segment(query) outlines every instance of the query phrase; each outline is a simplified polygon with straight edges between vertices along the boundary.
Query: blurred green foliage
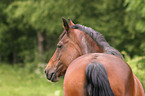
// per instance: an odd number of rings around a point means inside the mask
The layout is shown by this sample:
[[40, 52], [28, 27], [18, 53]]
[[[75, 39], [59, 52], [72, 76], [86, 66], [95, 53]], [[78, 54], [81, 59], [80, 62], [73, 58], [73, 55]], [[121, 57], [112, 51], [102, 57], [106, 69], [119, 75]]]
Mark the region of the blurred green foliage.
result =
[[45, 62], [49, 62], [48, 61], [54, 51], [59, 36], [63, 30], [61, 18], [63, 17], [72, 19], [75, 23], [79, 23], [93, 28], [98, 31], [102, 33], [110, 44], [114, 47], [120, 51], [126, 51], [130, 57], [141, 56], [145, 55], [145, 26], [145, 1], [143, 0], [108, 0], [110, 1], [104, 0], [96, 0], [92, 1], [88, 0], [81, 0], [77, 1], [71, 0], [68, 1], [64, 0], [1, 0], [0, 3], [0, 57], [0, 61], [14, 63], [19, 63], [32, 62], [36, 60]]

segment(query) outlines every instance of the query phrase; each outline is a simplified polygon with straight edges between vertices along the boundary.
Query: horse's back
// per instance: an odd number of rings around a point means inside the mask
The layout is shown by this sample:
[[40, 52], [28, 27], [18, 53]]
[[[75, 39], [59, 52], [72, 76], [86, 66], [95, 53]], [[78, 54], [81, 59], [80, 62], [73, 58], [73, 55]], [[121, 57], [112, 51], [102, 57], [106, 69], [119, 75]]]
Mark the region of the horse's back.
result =
[[[132, 76], [132, 72], [129, 66], [121, 59], [115, 56], [107, 54], [99, 53], [92, 53], [90, 54], [84, 55], [80, 57], [73, 61], [69, 67], [68, 68], [65, 75], [64, 82], [64, 96], [85, 96], [86, 92], [86, 80], [85, 71], [88, 64], [92, 62], [98, 62], [102, 64], [105, 68], [107, 72], [107, 77], [108, 75], [109, 82], [113, 91], [115, 95], [116, 96], [124, 96], [131, 93], [130, 92], [130, 91], [134, 91], [133, 87], [132, 89], [131, 87], [134, 86], [134, 82], [133, 82], [132, 78], [129, 77]], [[130, 88], [128, 85], [132, 85]], [[132, 96], [134, 95], [129, 95]], [[132, 82], [129, 82], [130, 81]]]

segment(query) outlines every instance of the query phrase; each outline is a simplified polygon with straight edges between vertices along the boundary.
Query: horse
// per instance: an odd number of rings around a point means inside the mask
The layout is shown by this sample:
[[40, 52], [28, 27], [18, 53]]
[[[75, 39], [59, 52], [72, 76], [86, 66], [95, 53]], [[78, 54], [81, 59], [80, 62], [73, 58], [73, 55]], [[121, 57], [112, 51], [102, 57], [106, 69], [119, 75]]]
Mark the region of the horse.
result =
[[[65, 74], [63, 86], [64, 96], [144, 96], [144, 91], [142, 86], [140, 82], [134, 74], [128, 64], [119, 56], [104, 53], [103, 49], [92, 40], [90, 36], [80, 30], [71, 28], [72, 25], [75, 25], [69, 19], [70, 23], [69, 25], [65, 19], [63, 19], [63, 22], [64, 32], [60, 35], [60, 39], [57, 45], [57, 49], [48, 63], [45, 69], [45, 72], [47, 79], [52, 81], [53, 82], [57, 82], [59, 79], [59, 77]], [[95, 47], [94, 51], [93, 49], [94, 45]]]

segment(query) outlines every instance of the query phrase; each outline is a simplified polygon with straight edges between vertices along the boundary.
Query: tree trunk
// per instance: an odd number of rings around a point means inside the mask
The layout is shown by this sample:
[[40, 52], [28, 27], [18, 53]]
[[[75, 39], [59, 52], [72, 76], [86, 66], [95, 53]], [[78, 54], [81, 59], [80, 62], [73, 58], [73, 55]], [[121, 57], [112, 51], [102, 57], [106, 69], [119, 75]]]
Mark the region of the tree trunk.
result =
[[0, 56], [0, 63], [2, 59], [1, 53]]
[[13, 64], [16, 64], [17, 63], [17, 59], [16, 52], [13, 52]]
[[43, 49], [43, 44], [44, 38], [40, 32], [37, 32], [38, 40], [38, 45], [39, 57], [40, 61], [42, 61], [42, 57]]

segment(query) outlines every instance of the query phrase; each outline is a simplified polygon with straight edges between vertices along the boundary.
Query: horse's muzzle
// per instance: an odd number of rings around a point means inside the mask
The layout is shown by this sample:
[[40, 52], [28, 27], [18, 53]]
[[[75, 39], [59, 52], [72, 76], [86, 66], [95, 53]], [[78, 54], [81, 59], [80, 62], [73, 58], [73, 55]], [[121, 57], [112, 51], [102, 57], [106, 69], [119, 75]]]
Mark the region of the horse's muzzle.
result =
[[57, 82], [58, 81], [58, 77], [56, 76], [56, 72], [53, 70], [49, 70], [45, 69], [45, 74], [47, 79], [53, 82]]

